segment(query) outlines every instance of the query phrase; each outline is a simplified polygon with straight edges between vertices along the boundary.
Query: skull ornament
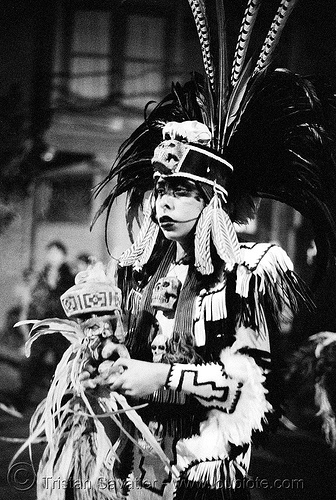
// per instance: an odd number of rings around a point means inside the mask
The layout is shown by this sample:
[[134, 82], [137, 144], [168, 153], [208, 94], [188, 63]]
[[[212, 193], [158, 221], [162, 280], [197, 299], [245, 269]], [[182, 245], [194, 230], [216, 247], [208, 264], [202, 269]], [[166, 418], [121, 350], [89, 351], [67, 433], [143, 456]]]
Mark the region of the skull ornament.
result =
[[163, 174], [169, 174], [174, 173], [180, 161], [184, 155], [187, 149], [186, 144], [176, 140], [170, 140], [170, 139], [162, 142], [156, 147], [152, 161], [155, 170]]
[[169, 276], [160, 279], [156, 284], [153, 291], [152, 300], [151, 305], [158, 310], [167, 311], [175, 311], [176, 305], [182, 284], [178, 278]]
[[162, 334], [158, 334], [154, 339], [151, 345], [152, 354], [153, 358], [153, 362], [157, 363], [162, 361], [162, 356], [166, 353], [167, 349], [167, 337]]

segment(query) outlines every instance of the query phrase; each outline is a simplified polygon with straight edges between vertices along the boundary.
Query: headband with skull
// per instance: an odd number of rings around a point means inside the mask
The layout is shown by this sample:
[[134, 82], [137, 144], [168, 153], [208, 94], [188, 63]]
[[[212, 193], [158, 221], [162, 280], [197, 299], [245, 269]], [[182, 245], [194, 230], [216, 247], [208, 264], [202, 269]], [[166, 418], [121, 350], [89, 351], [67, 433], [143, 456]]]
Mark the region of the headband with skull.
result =
[[156, 148], [153, 155], [152, 162], [154, 173], [154, 178], [161, 177], [175, 177], [186, 178], [216, 188], [227, 200], [227, 192], [226, 188], [227, 178], [233, 170], [232, 165], [217, 153], [208, 147], [211, 137], [209, 129], [203, 124], [196, 121], [181, 122], [183, 123], [171, 122], [167, 123], [163, 129], [163, 135], [164, 139]]
[[[206, 252], [195, 254], [195, 266], [201, 274], [208, 275], [214, 272], [210, 249], [212, 241], [219, 256], [224, 262], [226, 270], [231, 271], [240, 261], [240, 248], [235, 230], [229, 216], [223, 207], [222, 202], [227, 202], [227, 194], [226, 186], [227, 180], [233, 169], [232, 165], [215, 151], [209, 147], [211, 140], [211, 134], [207, 126], [197, 121], [186, 121], [181, 123], [177, 122], [169, 122], [163, 128], [163, 141], [156, 147], [151, 161], [154, 178], [168, 178], [175, 177], [188, 179], [199, 183], [201, 187], [210, 187], [212, 192], [209, 197], [208, 204], [203, 210], [195, 232], [195, 248], [203, 248]], [[142, 226], [137, 239], [132, 246], [121, 257], [119, 261], [121, 266], [133, 265], [136, 269], [141, 269], [151, 256], [158, 235], [159, 229], [151, 217], [151, 207], [153, 203], [153, 194], [148, 201], [148, 206]]]

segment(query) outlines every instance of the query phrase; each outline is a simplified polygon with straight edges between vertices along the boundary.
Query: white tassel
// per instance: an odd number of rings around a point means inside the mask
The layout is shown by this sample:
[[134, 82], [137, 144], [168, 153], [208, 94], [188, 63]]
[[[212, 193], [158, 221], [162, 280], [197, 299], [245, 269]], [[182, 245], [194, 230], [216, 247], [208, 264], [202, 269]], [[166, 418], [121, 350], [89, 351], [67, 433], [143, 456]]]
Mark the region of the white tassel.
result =
[[215, 193], [209, 204], [203, 209], [200, 218], [196, 227], [195, 240], [195, 266], [200, 273], [204, 275], [209, 275], [214, 272], [214, 268], [211, 257], [210, 246], [211, 239], [212, 239], [219, 257], [223, 260], [227, 271], [232, 271], [235, 265], [241, 263], [240, 251], [240, 247], [235, 229], [227, 213], [222, 209], [219, 197], [215, 189]]
[[198, 271], [203, 275], [209, 275], [213, 273], [214, 269], [213, 264], [211, 258], [210, 246], [211, 230], [213, 215], [213, 198], [208, 205], [204, 208], [202, 212], [196, 227], [195, 238], [195, 266]]
[[205, 289], [201, 290], [201, 291], [195, 302], [194, 311], [194, 330], [195, 342], [197, 346], [201, 346], [205, 345], [206, 338], [205, 331], [205, 321], [216, 321], [227, 318], [226, 295], [226, 282], [220, 282], [215, 287], [208, 291]]
[[144, 210], [144, 219], [138, 235], [133, 245], [124, 252], [119, 259], [119, 265], [122, 267], [133, 265], [136, 269], [140, 270], [148, 260], [153, 250], [159, 231], [159, 226], [151, 219], [151, 202], [153, 195], [152, 193]]
[[226, 271], [232, 271], [235, 265], [241, 263], [240, 247], [234, 226], [227, 213], [222, 209], [220, 200], [216, 191], [213, 200], [213, 216], [211, 230], [212, 239], [219, 257], [224, 261]]

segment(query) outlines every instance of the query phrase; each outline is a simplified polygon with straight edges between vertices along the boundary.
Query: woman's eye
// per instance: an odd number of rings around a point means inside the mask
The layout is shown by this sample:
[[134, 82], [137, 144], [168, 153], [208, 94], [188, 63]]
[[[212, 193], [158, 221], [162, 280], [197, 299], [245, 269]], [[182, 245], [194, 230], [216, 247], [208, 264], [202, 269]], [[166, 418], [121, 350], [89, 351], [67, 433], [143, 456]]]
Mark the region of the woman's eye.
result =
[[186, 196], [190, 196], [193, 191], [184, 186], [178, 186], [169, 188], [165, 187], [160, 187], [156, 188], [156, 196], [161, 198], [164, 194], [168, 194], [174, 196], [181, 197]]
[[182, 188], [178, 188], [174, 190], [174, 194], [177, 196], [188, 196], [190, 195], [190, 191], [188, 189], [181, 187]]

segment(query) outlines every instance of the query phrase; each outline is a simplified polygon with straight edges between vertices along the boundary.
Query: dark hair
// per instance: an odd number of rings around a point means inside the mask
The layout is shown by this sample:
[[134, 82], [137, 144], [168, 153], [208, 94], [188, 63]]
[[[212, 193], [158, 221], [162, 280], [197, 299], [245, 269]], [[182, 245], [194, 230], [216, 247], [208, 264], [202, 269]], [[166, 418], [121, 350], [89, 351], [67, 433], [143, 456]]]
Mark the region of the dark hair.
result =
[[67, 255], [67, 250], [66, 246], [60, 241], [58, 240], [54, 240], [50, 242], [49, 242], [46, 247], [48, 250], [54, 247], [58, 248], [64, 255]]
[[[208, 204], [211, 199], [213, 195], [213, 190], [212, 186], [209, 186], [198, 181], [195, 181], [191, 179], [184, 177], [171, 176], [171, 177], [167, 176], [169, 177], [165, 177], [164, 181], [168, 183], [182, 183], [186, 181], [190, 182], [195, 185], [195, 189], [198, 191], [198, 195], [203, 199], [206, 205]], [[152, 199], [151, 212], [151, 217], [154, 222], [157, 223], [156, 214], [156, 201], [157, 197], [156, 188], [156, 184], [153, 190], [154, 195]]]

